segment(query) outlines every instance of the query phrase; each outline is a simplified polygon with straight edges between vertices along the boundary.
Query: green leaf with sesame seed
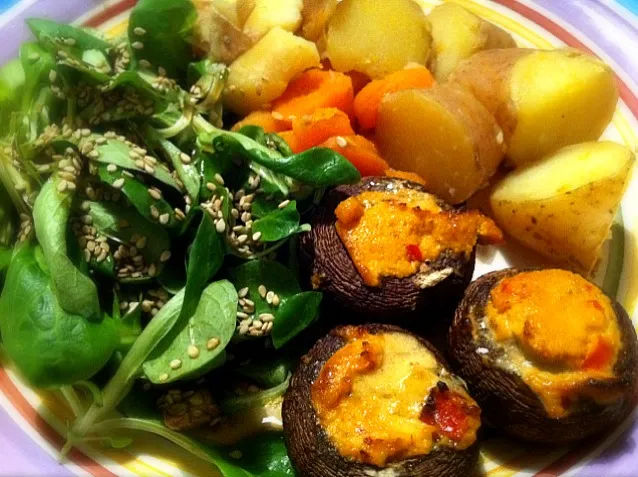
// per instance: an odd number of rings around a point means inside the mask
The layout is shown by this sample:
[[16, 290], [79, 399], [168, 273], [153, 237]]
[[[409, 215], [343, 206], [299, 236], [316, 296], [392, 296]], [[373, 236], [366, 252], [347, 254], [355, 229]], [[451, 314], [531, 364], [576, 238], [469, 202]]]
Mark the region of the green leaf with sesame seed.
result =
[[[178, 323], [171, 333], [166, 336], [143, 366], [144, 373], [149, 380], [154, 383], [163, 383], [172, 382], [205, 372], [215, 365], [219, 363], [218, 358], [230, 341], [235, 330], [236, 314], [238, 296], [233, 285], [228, 280], [221, 280], [206, 287], [202, 293], [194, 313], [186, 321], [185, 326], [180, 327]], [[208, 345], [211, 339], [217, 339], [215, 347]], [[189, 355], [189, 349], [197, 348], [196, 354]], [[168, 374], [168, 379], [160, 379], [160, 375], [165, 378], [164, 374]]]
[[37, 238], [41, 246], [51, 274], [52, 285], [61, 306], [66, 312], [82, 316], [88, 319], [97, 320], [101, 318], [100, 306], [96, 284], [80, 271], [67, 256], [67, 227], [70, 214], [72, 195], [67, 192], [60, 192], [59, 187], [62, 181], [56, 177], [52, 177], [45, 183], [36, 200], [33, 211], [34, 224]]
[[300, 225], [300, 215], [297, 210], [295, 201], [291, 201], [284, 208], [277, 208], [271, 212], [254, 221], [252, 228], [252, 234], [257, 233], [261, 234], [259, 240], [262, 242], [277, 242], [298, 233], [304, 232], [309, 230], [308, 225]]
[[[122, 185], [118, 188], [143, 217], [154, 223], [158, 223], [167, 228], [175, 228], [179, 226], [179, 222], [175, 217], [173, 208], [164, 198], [156, 199], [150, 195], [148, 186], [134, 178], [127, 177], [119, 169], [111, 173], [107, 168], [107, 164], [98, 164], [98, 175], [101, 181], [109, 185], [114, 186]], [[156, 215], [152, 212], [156, 210]]]
[[178, 78], [185, 76], [188, 65], [193, 57], [193, 50], [191, 42], [197, 14], [194, 4], [189, 0], [140, 0], [132, 10], [129, 21], [128, 35], [134, 61], [147, 60], [155, 71], [160, 67], [165, 69], [169, 77]]
[[[58, 23], [50, 20], [39, 18], [31, 18], [26, 20], [27, 24], [36, 37], [40, 40], [47, 38], [55, 41], [58, 45], [70, 48], [84, 50], [90, 50], [92, 49], [99, 50], [105, 53], [109, 51], [112, 47], [110, 43], [102, 39], [97, 37], [85, 30], [71, 25]], [[73, 45], [68, 45], [63, 41], [70, 39], [74, 41]]]
[[[149, 175], [180, 192], [181, 190], [174, 178], [168, 170], [163, 164], [159, 163], [153, 166], [152, 174], [136, 163], [136, 160], [142, 159], [144, 155], [134, 157], [140, 159], [135, 159], [131, 156], [135, 154], [134, 147], [118, 139], [107, 139], [105, 143], [95, 145], [99, 155], [95, 160], [104, 164], [112, 164], [116, 166], [130, 171], [134, 171]], [[102, 136], [94, 135], [90, 139], [95, 140]]]

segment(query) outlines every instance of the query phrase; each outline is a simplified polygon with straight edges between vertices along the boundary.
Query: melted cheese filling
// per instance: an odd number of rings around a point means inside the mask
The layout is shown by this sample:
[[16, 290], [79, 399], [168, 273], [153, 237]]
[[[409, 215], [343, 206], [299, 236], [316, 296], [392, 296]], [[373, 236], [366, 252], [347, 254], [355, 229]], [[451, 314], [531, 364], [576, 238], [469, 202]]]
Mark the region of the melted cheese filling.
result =
[[[522, 273], [503, 279], [492, 290], [485, 312], [487, 325], [495, 342], [501, 344], [507, 352], [506, 363], [499, 363], [516, 371], [527, 385], [538, 395], [549, 415], [557, 418], [567, 415], [571, 404], [581, 396], [575, 395], [580, 387], [590, 379], [606, 379], [614, 376], [613, 369], [620, 346], [620, 333], [610, 300], [596, 287], [580, 276], [563, 270], [545, 270]], [[587, 397], [602, 400], [610, 397], [591, 394]]]
[[395, 188], [384, 192], [365, 192], [341, 202], [334, 212], [337, 218], [336, 229], [365, 284], [371, 286], [378, 286], [382, 277], [404, 278], [415, 274], [423, 262], [436, 259], [445, 249], [457, 253], [471, 253], [477, 242], [477, 237], [489, 222], [478, 211], [456, 212], [442, 211], [431, 194], [412, 190]]
[[[381, 467], [390, 462], [428, 454], [441, 436], [437, 425], [428, 424], [421, 418], [427, 397], [440, 380], [439, 376], [440, 366], [433, 355], [413, 337], [404, 333], [374, 334], [354, 332], [347, 338], [348, 342], [326, 362], [312, 388], [312, 402], [320, 422], [332, 442], [342, 456]], [[476, 414], [473, 421], [469, 418], [463, 419], [460, 435], [455, 443], [445, 440], [450, 445], [464, 449], [474, 442], [480, 421]], [[476, 405], [463, 391], [457, 394], [455, 389], [455, 396], [459, 396], [469, 407]]]

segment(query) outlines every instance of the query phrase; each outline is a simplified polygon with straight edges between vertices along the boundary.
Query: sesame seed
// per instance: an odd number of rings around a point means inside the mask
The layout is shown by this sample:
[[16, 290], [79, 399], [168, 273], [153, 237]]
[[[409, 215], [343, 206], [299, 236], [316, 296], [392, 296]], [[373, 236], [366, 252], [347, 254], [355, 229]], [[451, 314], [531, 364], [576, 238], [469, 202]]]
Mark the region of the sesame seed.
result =
[[278, 112], [272, 112], [272, 118], [278, 121], [283, 120], [284, 118], [283, 114], [282, 114]]
[[249, 318], [249, 315], [243, 312], [237, 312], [236, 314], [236, 318], [245, 320]]
[[107, 171], [113, 173], [117, 171], [117, 166], [113, 164], [109, 164], [107, 167]]
[[158, 69], [158, 74], [161, 76], [167, 76], [167, 72], [165, 68], [161, 66], [159, 66]]
[[159, 376], [159, 380], [160, 382], [164, 382], [168, 380], [169, 379], [169, 375], [166, 373], [164, 373]]
[[[40, 59], [40, 55], [38, 53], [34, 52], [28, 55], [28, 59], [31, 61], [36, 61]], [[60, 54], [63, 52], [59, 52]]]
[[224, 220], [222, 219], [218, 219], [215, 225], [216, 226], [216, 230], [218, 233], [222, 233], [224, 232], [226, 228], [226, 224]]
[[160, 215], [159, 210], [153, 204], [150, 208], [150, 212], [152, 217], [156, 219], [158, 219]]
[[144, 167], [145, 172], [147, 172], [149, 174], [154, 174], [155, 170], [154, 167], [151, 166], [147, 164], [145, 164]]
[[279, 296], [275, 294], [273, 297], [272, 301], [272, 305], [276, 306], [275, 307], [279, 306], [280, 302], [280, 298]]
[[57, 187], [58, 192], [65, 192], [68, 186], [68, 182], [66, 180], [62, 179], [61, 179]]
[[346, 139], [341, 136], [337, 136], [336, 141], [336, 142], [338, 146], [343, 148], [347, 146], [347, 142]]
[[266, 297], [267, 293], [267, 289], [266, 288], [263, 284], [258, 287], [259, 296], [260, 295], [262, 299]]
[[131, 44], [132, 48], [136, 49], [137, 50], [141, 50], [144, 48], [144, 44], [142, 42], [136, 41]]
[[206, 346], [208, 351], [209, 350], [214, 350], [220, 343], [219, 339], [215, 338], [212, 338], [208, 340]]
[[57, 77], [57, 72], [54, 70], [50, 70], [49, 75], [49, 79], [51, 83], [54, 83], [56, 81]]
[[63, 40], [64, 45], [73, 46], [76, 44], [76, 40], [72, 38], [67, 38]]
[[222, 176], [218, 173], [216, 173], [214, 177], [214, 178], [219, 184], [224, 185], [224, 180]]
[[287, 199], [287, 200], [282, 201], [278, 206], [279, 209], [282, 209], [286, 207], [290, 204], [290, 200]]
[[216, 190], [216, 185], [210, 182], [206, 183], [206, 188], [211, 191], [212, 191]]
[[244, 287], [239, 290], [238, 293], [239, 298], [244, 298], [248, 295], [249, 289], [248, 287]]
[[185, 164], [190, 164], [192, 159], [191, 158], [189, 155], [182, 152], [181, 154], [180, 152], [180, 157], [181, 161]]
[[140, 27], [135, 27], [133, 31], [135, 35], [142, 36], [146, 34], [146, 30], [144, 28]]
[[239, 329], [240, 336], [241, 335], [243, 335], [247, 334], [249, 330], [249, 326], [247, 325], [241, 325]]
[[247, 298], [245, 298], [244, 301], [245, 305], [249, 306], [250, 307], [254, 307], [255, 305], [254, 301], [251, 300]]
[[263, 313], [259, 315], [259, 320], [261, 320], [263, 322], [270, 322], [274, 320], [274, 315], [270, 313]]
[[170, 368], [174, 370], [178, 369], [181, 367], [182, 363], [182, 361], [178, 359], [175, 359], [170, 362]]
[[189, 345], [187, 351], [188, 354], [191, 359], [195, 359], [196, 358], [200, 355], [200, 351], [198, 347], [194, 345]]
[[162, 253], [160, 256], [160, 262], [167, 262], [171, 257], [171, 252], [168, 250], [167, 250], [163, 252]]
[[117, 189], [121, 189], [124, 185], [125, 183], [125, 179], [123, 178], [119, 178], [113, 182], [112, 186]]
[[140, 237], [135, 243], [136, 248], [138, 249], [142, 249], [146, 246], [147, 242], [147, 237]]
[[148, 269], [148, 275], [151, 277], [155, 277], [157, 274], [157, 268], [155, 264], [151, 264]]
[[266, 296], [266, 300], [268, 304], [272, 304], [272, 302], [274, 295], [275, 295], [273, 291], [269, 291]]
[[256, 320], [252, 322], [252, 324], [251, 328], [254, 329], [259, 329], [259, 330], [263, 327], [263, 323], [259, 320]]
[[159, 216], [159, 221], [162, 225], [166, 225], [169, 221], [170, 219], [170, 215], [167, 213], [166, 213]]
[[151, 197], [156, 200], [160, 200], [162, 196], [160, 191], [154, 188], [152, 188], [148, 190], [148, 192]]
[[256, 242], [259, 241], [262, 235], [262, 233], [261, 232], [257, 232], [252, 235], [252, 240]]

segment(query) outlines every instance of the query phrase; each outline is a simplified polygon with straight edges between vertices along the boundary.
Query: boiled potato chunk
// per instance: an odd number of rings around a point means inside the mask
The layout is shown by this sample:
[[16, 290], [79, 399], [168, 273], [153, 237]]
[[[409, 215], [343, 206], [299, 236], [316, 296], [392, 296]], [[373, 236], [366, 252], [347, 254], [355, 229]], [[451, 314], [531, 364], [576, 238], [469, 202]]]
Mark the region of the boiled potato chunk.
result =
[[426, 64], [430, 53], [430, 44], [431, 40], [429, 23], [422, 9], [412, 0], [343, 0], [337, 7], [328, 24], [326, 36], [326, 54], [335, 70], [346, 72], [356, 71], [363, 73], [372, 78], [379, 78], [403, 68], [410, 63]]
[[323, 38], [327, 24], [337, 8], [338, 0], [303, 0], [301, 35], [305, 38], [312, 41], [317, 41]]
[[618, 96], [615, 78], [611, 69], [601, 61], [589, 55], [570, 49], [546, 51], [521, 49], [485, 50], [463, 61], [451, 76], [450, 80], [462, 85], [471, 91], [495, 116], [505, 135], [508, 159], [512, 165], [519, 166], [538, 160], [564, 146], [598, 139], [611, 120], [616, 107]]
[[502, 132], [491, 115], [470, 93], [460, 87], [451, 85], [438, 85], [428, 90], [406, 90], [390, 94], [381, 102], [376, 131], [378, 144], [384, 157], [394, 169], [415, 172], [425, 179], [427, 189], [453, 204], [463, 202], [485, 185], [497, 169], [504, 155]]
[[301, 24], [302, 18], [301, 13], [303, 5], [303, 0], [256, 0], [252, 10], [245, 22], [243, 29], [244, 33], [256, 41], [261, 38], [273, 28], [277, 26], [287, 31], [294, 32]]
[[467, 58], [480, 51], [489, 49], [502, 48], [511, 48], [516, 47], [516, 43], [510, 34], [477, 16], [460, 5], [452, 3], [445, 3], [434, 8], [428, 16], [431, 25], [432, 41], [434, 53], [430, 62], [430, 67], [438, 82], [444, 82], [462, 60]]
[[610, 142], [588, 142], [566, 147], [538, 162], [517, 170], [498, 183], [491, 194], [490, 203], [496, 223], [507, 233], [540, 254], [551, 259], [559, 265], [589, 275], [598, 261], [601, 247], [608, 237], [611, 226], [625, 189], [634, 161], [634, 153], [624, 146]]
[[264, 107], [283, 93], [292, 78], [307, 69], [320, 66], [320, 58], [315, 44], [284, 30], [279, 27], [275, 27], [250, 49], [230, 65], [228, 79], [224, 94], [224, 104], [235, 113], [245, 115], [253, 111]]

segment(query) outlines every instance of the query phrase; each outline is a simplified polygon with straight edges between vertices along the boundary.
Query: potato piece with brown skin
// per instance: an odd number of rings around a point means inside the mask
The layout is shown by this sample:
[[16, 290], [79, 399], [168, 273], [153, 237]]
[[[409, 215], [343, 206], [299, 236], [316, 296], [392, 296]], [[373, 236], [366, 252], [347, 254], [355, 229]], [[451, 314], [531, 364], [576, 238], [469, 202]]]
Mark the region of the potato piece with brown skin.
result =
[[301, 35], [305, 38], [312, 41], [317, 41], [323, 37], [328, 22], [337, 9], [338, 0], [303, 0]]
[[432, 36], [433, 54], [430, 63], [430, 68], [439, 82], [444, 82], [456, 68], [461, 61], [482, 50], [501, 48], [513, 48], [517, 46], [511, 35], [493, 24], [482, 19], [458, 4], [446, 3], [434, 8], [428, 16], [432, 29]]
[[233, 11], [230, 7], [233, 2], [227, 1], [218, 2], [217, 0], [195, 0], [194, 3], [198, 12], [198, 19], [195, 29], [195, 46], [215, 61], [220, 61], [229, 64], [249, 49], [253, 44], [253, 40], [241, 31], [241, 25], [234, 22], [239, 22], [237, 15], [233, 15]]
[[326, 35], [326, 54], [335, 70], [344, 72], [357, 71], [365, 74], [371, 78], [378, 78], [402, 69], [410, 63], [426, 64], [430, 54], [431, 39], [429, 22], [421, 8], [412, 0], [343, 0], [337, 7], [328, 24]]
[[248, 18], [254, 9], [256, 5], [256, 0], [237, 0], [237, 7], [236, 7], [238, 22], [240, 27], [243, 28]]
[[243, 116], [253, 111], [264, 107], [283, 93], [290, 81], [297, 75], [307, 69], [320, 66], [319, 54], [314, 43], [308, 41], [276, 26], [250, 49], [230, 65], [228, 79], [224, 94], [224, 104], [234, 112]]
[[255, 0], [254, 6], [243, 26], [243, 32], [256, 41], [260, 39], [274, 27], [279, 27], [286, 31], [293, 32], [297, 30], [301, 23], [302, 19], [301, 12], [303, 5], [302, 0]]
[[546, 51], [525, 49], [485, 50], [463, 61], [448, 79], [467, 88], [493, 114], [504, 132], [508, 159], [512, 165], [518, 166], [538, 160], [564, 146], [598, 139], [611, 120], [616, 106], [618, 95], [614, 74], [609, 67], [596, 58], [572, 49]]
[[611, 142], [592, 142], [566, 147], [539, 162], [513, 172], [495, 186], [490, 198], [490, 203], [494, 218], [504, 231], [538, 253], [567, 268], [588, 276], [597, 263], [602, 245], [607, 240], [611, 226], [622, 197], [635, 160], [634, 155], [628, 148]]
[[423, 177], [429, 190], [452, 204], [458, 204], [466, 200], [479, 189], [486, 185], [499, 166], [504, 154], [503, 134], [491, 115], [470, 93], [459, 87], [450, 85], [438, 85], [428, 90], [406, 90], [388, 95], [382, 102], [379, 112], [376, 134], [377, 141], [383, 156], [394, 169], [411, 171]]

